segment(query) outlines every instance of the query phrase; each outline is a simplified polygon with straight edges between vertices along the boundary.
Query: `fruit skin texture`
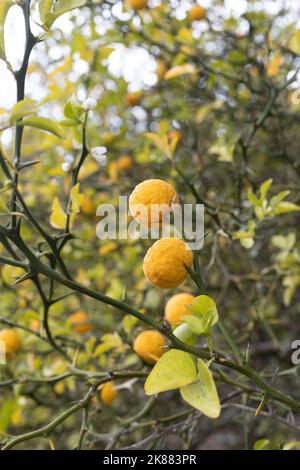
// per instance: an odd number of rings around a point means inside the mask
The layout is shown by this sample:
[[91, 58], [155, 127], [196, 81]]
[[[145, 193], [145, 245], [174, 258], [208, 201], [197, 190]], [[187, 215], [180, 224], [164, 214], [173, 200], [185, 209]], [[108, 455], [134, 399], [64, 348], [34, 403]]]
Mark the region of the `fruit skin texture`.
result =
[[77, 311], [70, 316], [69, 319], [73, 327], [73, 329], [76, 333], [80, 333], [83, 334], [88, 332], [91, 331], [92, 327], [91, 323], [89, 323], [89, 317], [87, 313], [83, 311]]
[[189, 10], [188, 15], [190, 21], [198, 21], [202, 20], [206, 18], [206, 11], [203, 7], [199, 5], [195, 5]]
[[187, 244], [183, 240], [172, 238], [162, 238], [154, 243], [149, 249], [144, 259], [143, 268], [146, 278], [155, 286], [167, 289], [177, 287], [186, 279], [188, 272], [186, 268], [191, 266], [193, 261], [193, 255]]
[[168, 323], [172, 325], [173, 324], [177, 325], [183, 323], [181, 317], [192, 314], [186, 307], [186, 305], [191, 305], [195, 297], [191, 294], [187, 293], [180, 293], [171, 297], [168, 301], [165, 307], [165, 318]]
[[21, 347], [21, 341], [17, 333], [12, 329], [4, 329], [0, 331], [0, 339], [4, 344], [5, 348], [5, 352], [7, 355], [11, 355], [19, 351]]
[[[172, 204], [178, 203], [179, 199], [177, 193], [171, 185], [165, 181], [158, 179], [150, 179], [144, 181], [136, 186], [129, 199], [129, 206], [130, 212], [134, 219], [143, 225], [148, 226], [157, 226], [162, 220], [164, 213], [170, 212], [172, 208]], [[151, 215], [151, 205], [167, 205], [159, 213]], [[142, 212], [138, 205], [143, 205], [146, 209]]]
[[100, 386], [99, 388], [102, 401], [103, 402], [105, 406], [109, 406], [114, 399], [116, 398], [117, 394], [117, 392], [113, 381], [110, 381], [105, 384]]
[[160, 357], [166, 352], [165, 348], [167, 344], [165, 337], [159, 332], [154, 330], [145, 330], [138, 335], [134, 341], [133, 348], [137, 355], [142, 359], [148, 364], [155, 364]]
[[148, 4], [148, 0], [128, 0], [129, 5], [133, 10], [138, 11], [147, 8]]

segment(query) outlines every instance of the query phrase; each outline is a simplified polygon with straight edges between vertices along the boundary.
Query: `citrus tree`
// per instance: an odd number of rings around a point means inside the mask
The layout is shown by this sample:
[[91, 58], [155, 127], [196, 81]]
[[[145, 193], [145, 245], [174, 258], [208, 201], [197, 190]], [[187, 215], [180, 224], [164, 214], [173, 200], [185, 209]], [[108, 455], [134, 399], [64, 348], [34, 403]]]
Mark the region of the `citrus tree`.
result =
[[[1, 293], [0, 344], [6, 358], [1, 365], [0, 427], [2, 448], [44, 449], [255, 448], [290, 449], [299, 446], [299, 359], [293, 348], [299, 338], [300, 287], [299, 214], [299, 99], [297, 85], [300, 50], [300, 31], [296, 29], [297, 5], [286, 8], [278, 1], [270, 13], [261, 2], [249, 1], [242, 16], [224, 7], [223, 1], [213, 0], [207, 8], [193, 2], [132, 0], [126, 2], [94, 0], [3, 0], [0, 6], [0, 57], [16, 84], [16, 102], [10, 109], [0, 108], [1, 223], [0, 228]], [[149, 206], [162, 203], [166, 215], [172, 212], [175, 204], [205, 204], [204, 247], [191, 251], [189, 241], [169, 236], [155, 240], [140, 238], [102, 239], [95, 232], [101, 216], [96, 214], [99, 204], [119, 205], [119, 195], [128, 195], [131, 218], [149, 229], [161, 226], [161, 213], [154, 219]], [[5, 25], [11, 15], [21, 14], [25, 25], [24, 46], [20, 63], [15, 66], [9, 58]], [[136, 208], [140, 203], [147, 209], [143, 214]]]

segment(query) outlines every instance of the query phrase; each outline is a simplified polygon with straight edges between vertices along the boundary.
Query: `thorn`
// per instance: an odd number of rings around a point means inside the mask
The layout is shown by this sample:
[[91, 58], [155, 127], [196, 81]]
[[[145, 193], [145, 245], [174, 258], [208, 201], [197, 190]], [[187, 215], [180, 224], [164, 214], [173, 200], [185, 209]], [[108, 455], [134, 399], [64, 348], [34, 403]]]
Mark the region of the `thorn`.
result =
[[16, 285], [20, 284], [25, 281], [29, 279], [32, 279], [34, 275], [34, 273], [30, 272], [26, 272], [25, 274], [18, 279], [13, 283], [12, 282], [11, 287], [15, 286]]
[[246, 353], [245, 356], [244, 365], [248, 365], [249, 367], [250, 359], [250, 342], [248, 342], [247, 347]]

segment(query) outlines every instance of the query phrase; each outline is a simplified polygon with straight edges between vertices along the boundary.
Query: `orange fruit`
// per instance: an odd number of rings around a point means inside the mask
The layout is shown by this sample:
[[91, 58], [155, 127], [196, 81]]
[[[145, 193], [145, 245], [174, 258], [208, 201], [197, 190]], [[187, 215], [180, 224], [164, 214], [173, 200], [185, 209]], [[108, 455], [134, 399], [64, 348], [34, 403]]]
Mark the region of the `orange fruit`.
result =
[[133, 165], [133, 160], [131, 156], [129, 155], [122, 155], [117, 161], [118, 168], [119, 170], [124, 171], [131, 169]]
[[148, 4], [148, 0], [128, 0], [128, 3], [131, 8], [136, 11], [139, 11], [143, 9], [147, 8]]
[[186, 267], [191, 267], [193, 260], [193, 255], [187, 244], [182, 240], [174, 238], [162, 238], [154, 243], [148, 250], [144, 259], [143, 266], [144, 273], [147, 279], [155, 286], [163, 288], [172, 288], [177, 287], [186, 279], [188, 272]]
[[19, 351], [21, 347], [21, 341], [18, 335], [15, 331], [14, 329], [4, 329], [0, 331], [0, 340], [4, 345], [4, 350], [5, 354], [9, 356]]
[[186, 307], [187, 305], [191, 305], [195, 297], [191, 294], [182, 292], [184, 293], [179, 293], [171, 297], [166, 304], [165, 309], [165, 317], [166, 321], [170, 324], [178, 324], [182, 323], [181, 317], [186, 316], [192, 314]]
[[133, 348], [137, 355], [147, 363], [150, 364], [154, 364], [166, 351], [167, 340], [160, 332], [153, 330], [145, 330], [138, 335], [134, 341]]
[[93, 198], [87, 197], [89, 196], [84, 196], [81, 202], [80, 207], [80, 212], [84, 215], [88, 217], [92, 217], [96, 215], [96, 205], [92, 199]]
[[202, 20], [206, 18], [206, 11], [202, 6], [198, 5], [195, 5], [189, 10], [188, 15], [190, 21], [198, 21]]
[[78, 311], [69, 316], [69, 319], [73, 327], [73, 329], [76, 333], [80, 333], [83, 334], [92, 330], [92, 325], [89, 321], [89, 317], [87, 313], [83, 311]]
[[125, 105], [128, 107], [132, 107], [136, 106], [141, 102], [142, 96], [141, 92], [129, 92], [125, 97]]
[[[174, 188], [168, 182], [158, 179], [148, 179], [137, 185], [131, 194], [129, 200], [129, 206], [130, 212], [134, 219], [143, 225], [148, 226], [154, 226], [159, 224], [163, 220], [163, 216], [172, 211], [172, 206], [174, 203], [178, 203], [179, 198]], [[157, 211], [151, 206], [156, 206]], [[162, 206], [159, 209], [158, 206]]]
[[168, 136], [170, 141], [175, 140], [173, 139], [177, 139], [178, 142], [181, 142], [182, 140], [182, 135], [180, 131], [178, 130], [173, 130], [169, 132]]
[[113, 381], [109, 381], [103, 385], [99, 386], [100, 394], [102, 401], [103, 402], [105, 406], [109, 406], [114, 399], [116, 398], [117, 394], [117, 392]]

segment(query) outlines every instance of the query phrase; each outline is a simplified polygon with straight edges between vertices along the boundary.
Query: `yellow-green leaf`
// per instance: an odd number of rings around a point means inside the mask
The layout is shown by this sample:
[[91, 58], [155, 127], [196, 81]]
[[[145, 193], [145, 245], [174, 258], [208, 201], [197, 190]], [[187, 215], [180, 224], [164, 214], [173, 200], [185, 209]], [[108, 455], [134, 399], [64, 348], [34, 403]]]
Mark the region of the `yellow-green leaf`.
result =
[[79, 213], [80, 211], [80, 207], [83, 197], [83, 195], [79, 193], [80, 185], [78, 182], [72, 189], [70, 195], [72, 203], [72, 212]]
[[50, 222], [52, 226], [53, 227], [57, 229], [64, 229], [66, 225], [67, 220], [67, 216], [60, 203], [58, 198], [56, 197], [55, 196], [52, 206], [52, 210], [50, 218]]
[[198, 410], [207, 416], [214, 419], [219, 417], [221, 411], [221, 407], [218, 395], [212, 374], [208, 367], [202, 359], [198, 359], [198, 378], [197, 382], [185, 386], [180, 389], [182, 398], [191, 406]]
[[145, 391], [146, 395], [151, 395], [178, 388], [190, 384], [197, 379], [197, 373], [194, 360], [191, 355], [183, 351], [172, 349], [163, 355], [156, 364], [147, 378], [145, 385]]
[[290, 212], [299, 211], [300, 211], [300, 206], [295, 204], [291, 202], [285, 201], [281, 201], [278, 206], [274, 209], [274, 213], [277, 215], [278, 215]]
[[35, 100], [29, 99], [24, 99], [15, 104], [12, 109], [11, 114], [11, 122], [14, 122], [18, 120], [36, 112], [37, 108], [37, 103]]
[[271, 178], [263, 182], [260, 186], [260, 193], [261, 199], [265, 199], [266, 196], [273, 182], [273, 179]]
[[190, 311], [192, 315], [181, 317], [185, 322], [194, 333], [198, 335], [205, 335], [209, 334], [212, 326], [217, 323], [218, 319], [218, 314], [217, 310], [216, 305], [213, 299], [206, 295], [201, 295], [196, 297], [191, 305], [186, 307]]
[[282, 451], [283, 450], [291, 450], [295, 448], [300, 448], [300, 441], [292, 441], [290, 442], [289, 442], [283, 445]]
[[27, 126], [35, 128], [46, 131], [55, 135], [60, 138], [62, 138], [64, 134], [62, 129], [60, 125], [56, 122], [47, 118], [41, 117], [30, 117], [28, 118], [21, 120], [23, 121], [18, 122], [18, 126]]
[[294, 54], [299, 55], [300, 55], [300, 30], [296, 30], [291, 36], [288, 43], [288, 47]]
[[260, 439], [256, 441], [253, 448], [255, 450], [263, 450], [270, 445], [270, 440], [266, 439]]
[[56, 0], [58, 1], [50, 0], [41, 0], [39, 8], [40, 12], [41, 19], [45, 28], [45, 29], [49, 29], [56, 19], [63, 14], [79, 7], [86, 5], [86, 0]]

